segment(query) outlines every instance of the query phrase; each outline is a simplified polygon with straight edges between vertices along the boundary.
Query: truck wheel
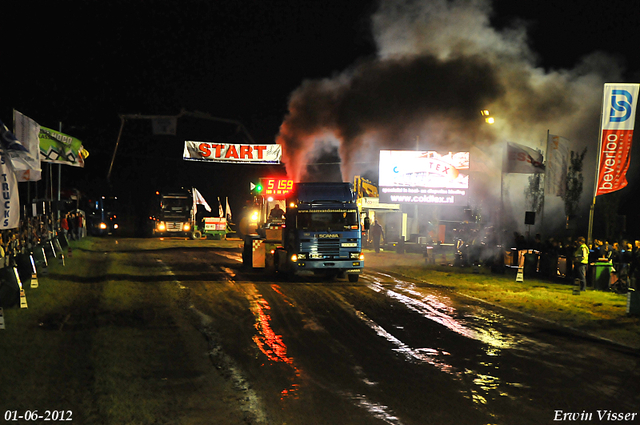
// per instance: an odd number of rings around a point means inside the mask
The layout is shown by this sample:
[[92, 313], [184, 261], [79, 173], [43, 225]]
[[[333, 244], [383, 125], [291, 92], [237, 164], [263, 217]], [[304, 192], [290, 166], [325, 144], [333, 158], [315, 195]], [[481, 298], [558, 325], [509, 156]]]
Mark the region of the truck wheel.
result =
[[353, 282], [354, 283], [358, 282], [359, 278], [359, 275], [357, 274], [349, 274], [348, 277], [349, 282]]
[[200, 231], [196, 231], [192, 233], [191, 232], [190, 236], [192, 240], [200, 240], [202, 235]]

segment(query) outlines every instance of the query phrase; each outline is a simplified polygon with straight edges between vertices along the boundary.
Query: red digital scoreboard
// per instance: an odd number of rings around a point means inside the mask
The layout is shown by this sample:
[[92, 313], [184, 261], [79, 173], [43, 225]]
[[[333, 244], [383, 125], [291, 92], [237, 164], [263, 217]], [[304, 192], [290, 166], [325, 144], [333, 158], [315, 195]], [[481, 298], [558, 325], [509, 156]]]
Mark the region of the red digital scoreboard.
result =
[[281, 178], [260, 178], [261, 182], [265, 196], [283, 196], [289, 194], [293, 189], [294, 184], [293, 180]]

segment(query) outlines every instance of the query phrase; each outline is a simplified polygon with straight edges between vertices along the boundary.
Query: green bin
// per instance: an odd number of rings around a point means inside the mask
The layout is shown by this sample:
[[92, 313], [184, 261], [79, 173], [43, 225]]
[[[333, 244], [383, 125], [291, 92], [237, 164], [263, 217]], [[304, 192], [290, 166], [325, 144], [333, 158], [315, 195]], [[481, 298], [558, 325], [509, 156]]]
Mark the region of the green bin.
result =
[[535, 275], [538, 271], [538, 262], [539, 256], [535, 253], [524, 253], [524, 267], [523, 271], [525, 276], [530, 277]]
[[627, 295], [627, 314], [630, 315], [636, 315], [634, 316], [640, 315], [640, 292], [631, 289]]
[[609, 289], [610, 278], [611, 276], [612, 262], [605, 262], [599, 261], [592, 264], [593, 288], [595, 290], [600, 290], [605, 291]]

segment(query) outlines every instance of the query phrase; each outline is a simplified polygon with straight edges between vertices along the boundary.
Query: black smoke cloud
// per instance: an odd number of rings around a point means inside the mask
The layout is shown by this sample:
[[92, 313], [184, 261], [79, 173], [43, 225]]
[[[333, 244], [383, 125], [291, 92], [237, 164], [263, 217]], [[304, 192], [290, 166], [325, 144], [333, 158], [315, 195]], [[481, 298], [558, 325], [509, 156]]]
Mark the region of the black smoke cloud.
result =
[[[603, 82], [608, 81], [623, 81], [620, 63], [604, 53], [595, 53], [583, 58], [571, 69], [543, 69], [537, 65], [537, 56], [529, 47], [525, 25], [518, 22], [499, 30], [491, 26], [492, 7], [490, 0], [380, 0], [378, 9], [371, 18], [372, 35], [377, 47], [377, 56], [356, 63], [350, 68], [329, 78], [305, 81], [291, 94], [288, 111], [276, 141], [282, 145], [287, 172], [294, 180], [304, 180], [308, 162], [314, 161], [316, 145], [333, 146], [340, 155], [342, 179], [349, 182], [355, 174], [376, 173], [379, 149], [471, 150], [471, 169], [483, 170], [480, 198], [500, 196], [501, 158], [505, 142], [511, 141], [545, 151], [547, 132], [570, 139], [572, 150], [588, 149], [584, 172], [586, 188], [593, 184], [588, 180], [594, 173]], [[523, 210], [523, 182], [516, 177], [505, 180], [505, 193], [511, 193], [514, 211]], [[479, 112], [484, 109], [490, 110], [497, 123], [486, 126]], [[544, 204], [561, 206], [559, 198]]]
[[479, 57], [461, 57], [441, 60], [431, 55], [404, 57], [362, 62], [339, 78], [304, 82], [291, 96], [288, 115], [282, 125], [278, 141], [284, 148], [288, 173], [296, 180], [304, 175], [305, 160], [314, 146], [314, 140], [328, 133], [338, 140], [344, 178], [349, 178], [349, 164], [356, 161], [359, 151], [367, 147], [369, 136], [379, 141], [376, 147], [401, 148], [411, 144], [406, 140], [415, 140], [425, 125], [439, 126], [446, 137], [432, 140], [430, 146], [437, 148], [468, 148], [471, 140], [483, 135], [483, 123], [478, 112], [499, 97], [504, 91], [491, 64]]

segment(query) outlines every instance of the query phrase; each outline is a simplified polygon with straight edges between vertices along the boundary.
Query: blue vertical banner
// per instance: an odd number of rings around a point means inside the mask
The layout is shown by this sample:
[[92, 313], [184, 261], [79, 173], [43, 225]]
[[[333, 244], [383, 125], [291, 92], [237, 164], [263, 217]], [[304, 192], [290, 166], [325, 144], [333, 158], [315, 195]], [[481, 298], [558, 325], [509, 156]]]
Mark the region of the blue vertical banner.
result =
[[0, 183], [1, 187], [0, 208], [0, 230], [19, 228], [20, 212], [20, 206], [17, 180], [15, 171], [10, 157], [5, 150], [0, 148]]
[[604, 87], [604, 92], [601, 127], [598, 167], [595, 196], [606, 194], [619, 190], [627, 186], [626, 174], [629, 168], [631, 156], [630, 155], [634, 130], [636, 112], [640, 90], [640, 84], [629, 84], [607, 83]]

